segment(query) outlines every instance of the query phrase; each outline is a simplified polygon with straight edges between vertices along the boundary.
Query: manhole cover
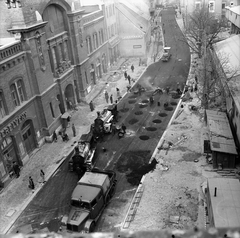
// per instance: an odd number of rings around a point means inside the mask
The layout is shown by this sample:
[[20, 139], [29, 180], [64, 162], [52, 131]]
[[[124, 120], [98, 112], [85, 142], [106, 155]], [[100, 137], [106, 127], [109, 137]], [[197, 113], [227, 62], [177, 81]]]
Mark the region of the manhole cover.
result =
[[141, 103], [148, 103], [150, 101], [146, 99], [141, 101], [143, 102]]
[[142, 140], [148, 140], [149, 138], [149, 136], [145, 135], [143, 135], [138, 137]]
[[146, 127], [145, 129], [148, 131], [156, 131], [158, 129], [155, 127]]
[[144, 108], [148, 106], [147, 104], [142, 104], [138, 107], [140, 108]]
[[166, 107], [165, 110], [168, 111], [172, 111], [173, 109], [173, 107]]
[[136, 100], [129, 100], [128, 102], [129, 104], [133, 104], [136, 103]]
[[153, 123], [157, 123], [155, 124], [160, 123], [162, 122], [162, 121], [158, 119], [154, 120], [153, 119]]
[[172, 98], [174, 99], [178, 99], [182, 96], [180, 95], [172, 95]]
[[159, 113], [158, 115], [161, 117], [166, 117], [168, 115], [165, 113]]
[[170, 102], [170, 104], [174, 106], [175, 105], [177, 105], [177, 102]]
[[129, 108], [124, 108], [120, 110], [120, 111], [124, 113], [129, 111]]
[[128, 121], [130, 122], [127, 122], [131, 125], [132, 125], [138, 122], [138, 120], [134, 118]]
[[142, 115], [144, 113], [141, 111], [137, 111], [136, 110], [135, 115]]

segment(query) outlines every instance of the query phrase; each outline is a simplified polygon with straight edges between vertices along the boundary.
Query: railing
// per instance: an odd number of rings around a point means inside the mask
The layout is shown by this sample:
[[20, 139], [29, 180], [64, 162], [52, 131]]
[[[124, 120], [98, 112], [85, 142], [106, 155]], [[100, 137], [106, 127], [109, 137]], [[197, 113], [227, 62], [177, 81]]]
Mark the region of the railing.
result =
[[20, 42], [17, 43], [10, 46], [3, 47], [3, 49], [0, 49], [0, 63], [3, 60], [8, 58], [12, 56], [18, 54], [16, 53], [22, 52], [22, 46]]

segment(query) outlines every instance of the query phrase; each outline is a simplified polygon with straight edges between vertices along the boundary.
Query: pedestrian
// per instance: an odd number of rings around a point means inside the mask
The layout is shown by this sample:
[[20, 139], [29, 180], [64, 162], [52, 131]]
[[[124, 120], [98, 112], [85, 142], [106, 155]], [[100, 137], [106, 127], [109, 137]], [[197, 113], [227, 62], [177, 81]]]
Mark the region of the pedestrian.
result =
[[139, 66], [141, 66], [142, 62], [141, 63], [141, 58], [139, 58]]
[[129, 82], [129, 86], [131, 83], [131, 78], [129, 74], [127, 77], [127, 78]]
[[127, 72], [125, 70], [124, 75], [125, 79], [127, 79]]
[[116, 88], [117, 93], [117, 97], [118, 99], [121, 98], [120, 91], [120, 89], [118, 88]]
[[40, 172], [40, 176], [42, 180], [42, 184], [43, 183], [47, 182], [45, 180], [45, 174], [43, 170], [41, 168]]
[[94, 111], [94, 106], [92, 101], [90, 101], [89, 106], [90, 106], [90, 110], [93, 111]]
[[126, 133], [126, 127], [124, 123], [122, 123], [122, 127], [121, 127], [124, 134]]
[[166, 93], [169, 94], [170, 89], [168, 85], [166, 88]]
[[55, 131], [55, 129], [52, 136], [53, 141], [56, 142], [57, 142], [57, 135]]
[[105, 91], [105, 99], [108, 104], [109, 97], [108, 93], [109, 92]]
[[111, 93], [110, 98], [110, 103], [113, 104], [113, 95]]
[[76, 129], [74, 123], [72, 123], [72, 124], [73, 137], [77, 136], [76, 135]]
[[35, 186], [32, 178], [31, 177], [30, 175], [29, 178], [29, 183], [28, 187], [33, 190], [35, 189]]
[[134, 72], [134, 65], [132, 63], [131, 68], [132, 72]]
[[20, 175], [20, 169], [18, 164], [14, 161], [13, 164], [13, 170], [16, 176], [17, 179]]

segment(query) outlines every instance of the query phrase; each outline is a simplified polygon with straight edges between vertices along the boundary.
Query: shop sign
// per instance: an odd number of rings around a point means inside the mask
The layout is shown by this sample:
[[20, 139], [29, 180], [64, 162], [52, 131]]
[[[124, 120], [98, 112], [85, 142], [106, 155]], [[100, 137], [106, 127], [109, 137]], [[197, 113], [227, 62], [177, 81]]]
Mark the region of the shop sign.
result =
[[4, 138], [6, 136], [15, 128], [24, 120], [25, 120], [27, 115], [26, 116], [27, 112], [25, 112], [23, 113], [17, 117], [10, 123], [0, 131], [0, 139]]
[[135, 49], [138, 48], [142, 48], [142, 45], [133, 45], [134, 50]]

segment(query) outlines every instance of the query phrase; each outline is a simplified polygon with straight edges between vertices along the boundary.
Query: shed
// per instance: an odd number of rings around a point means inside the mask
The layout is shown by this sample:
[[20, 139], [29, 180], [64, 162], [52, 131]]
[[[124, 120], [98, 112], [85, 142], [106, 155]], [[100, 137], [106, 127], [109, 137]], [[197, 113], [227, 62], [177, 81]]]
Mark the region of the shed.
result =
[[210, 134], [210, 146], [212, 153], [213, 167], [216, 168], [220, 167], [225, 168], [235, 168], [235, 161], [237, 154], [236, 148], [234, 140], [229, 123], [226, 113], [217, 111], [210, 110], [206, 110], [207, 118], [207, 122]]

